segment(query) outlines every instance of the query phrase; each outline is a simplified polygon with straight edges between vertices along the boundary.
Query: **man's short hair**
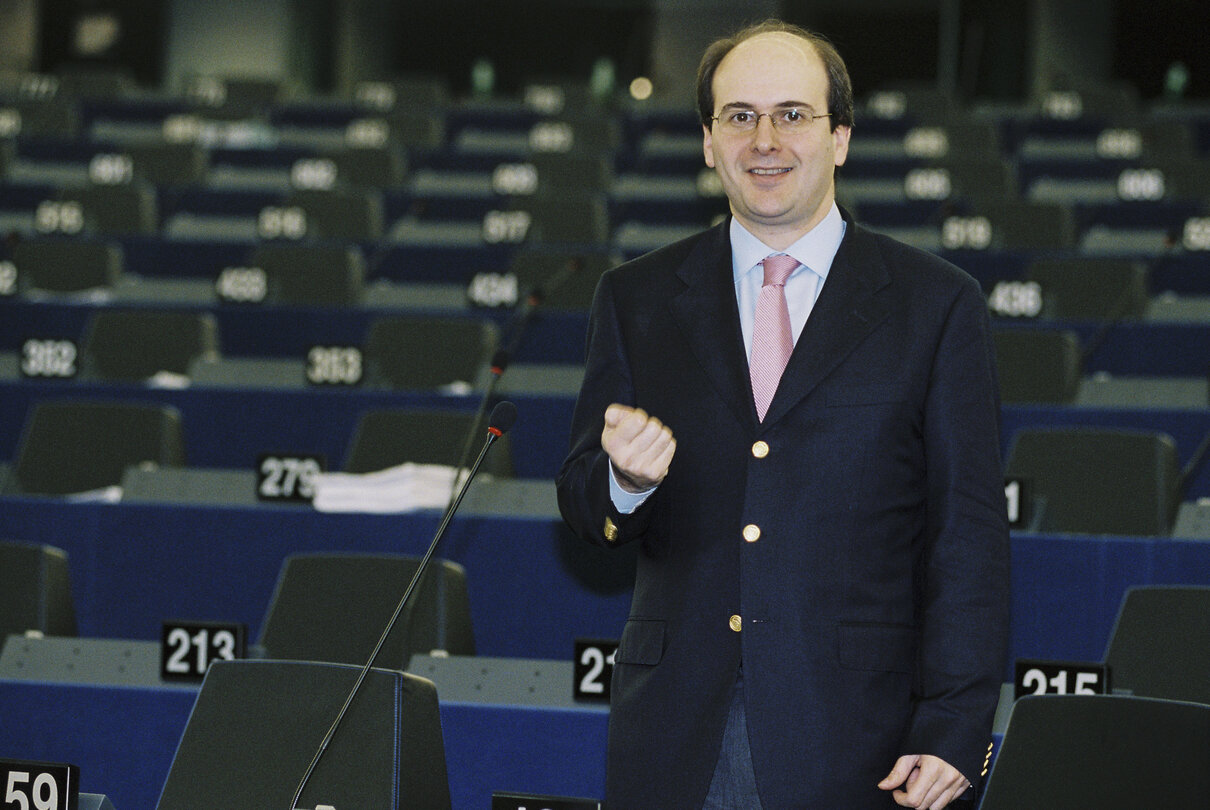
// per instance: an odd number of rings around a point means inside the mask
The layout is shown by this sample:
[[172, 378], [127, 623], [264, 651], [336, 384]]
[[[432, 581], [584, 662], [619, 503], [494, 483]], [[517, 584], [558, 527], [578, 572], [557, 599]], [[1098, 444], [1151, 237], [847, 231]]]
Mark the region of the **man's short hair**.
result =
[[712, 123], [714, 100], [712, 84], [717, 67], [729, 52], [742, 42], [757, 35], [776, 32], [794, 35], [810, 43], [823, 61], [828, 78], [828, 101], [831, 129], [841, 126], [851, 127], [853, 123], [853, 97], [851, 81], [844, 61], [834, 46], [822, 35], [799, 26], [775, 19], [771, 19], [744, 28], [730, 36], [715, 41], [705, 50], [698, 69], [696, 87], [699, 116], [702, 124], [709, 129]]

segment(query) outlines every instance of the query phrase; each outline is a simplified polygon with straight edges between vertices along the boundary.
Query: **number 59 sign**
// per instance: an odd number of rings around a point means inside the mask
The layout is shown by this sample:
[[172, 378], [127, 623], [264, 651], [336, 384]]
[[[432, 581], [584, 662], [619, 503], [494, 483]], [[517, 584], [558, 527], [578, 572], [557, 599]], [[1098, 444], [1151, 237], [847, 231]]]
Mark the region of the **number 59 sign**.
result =
[[0, 785], [3, 789], [3, 801], [0, 805], [0, 810], [78, 810], [78, 768], [74, 765], [13, 760], [0, 760]]

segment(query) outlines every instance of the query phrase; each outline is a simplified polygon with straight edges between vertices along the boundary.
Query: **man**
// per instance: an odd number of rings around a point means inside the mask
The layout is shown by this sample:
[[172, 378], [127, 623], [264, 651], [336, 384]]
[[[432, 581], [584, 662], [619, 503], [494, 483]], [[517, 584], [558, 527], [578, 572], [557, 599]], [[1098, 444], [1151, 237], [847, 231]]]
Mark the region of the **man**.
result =
[[721, 178], [733, 214], [727, 222], [605, 273], [595, 296], [589, 328], [586, 374], [574, 417], [571, 450], [557, 481], [561, 513], [580, 536], [605, 546], [640, 542], [633, 605], [615, 655], [605, 803], [613, 810], [693, 808], [940, 808], [977, 785], [985, 766], [1007, 642], [1008, 538], [998, 435], [998, 397], [984, 300], [976, 283], [951, 264], [859, 227], [835, 205], [834, 172], [846, 159], [852, 123], [852, 92], [843, 62], [826, 40], [774, 20], [712, 45], [697, 76], [705, 161]]

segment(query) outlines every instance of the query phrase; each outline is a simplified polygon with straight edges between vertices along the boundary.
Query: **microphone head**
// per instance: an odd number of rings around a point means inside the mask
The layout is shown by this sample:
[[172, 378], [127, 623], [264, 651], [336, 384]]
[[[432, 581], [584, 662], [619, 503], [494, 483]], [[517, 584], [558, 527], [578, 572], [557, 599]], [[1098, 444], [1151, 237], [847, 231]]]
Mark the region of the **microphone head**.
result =
[[509, 353], [506, 349], [498, 349], [493, 355], [490, 362], [490, 368], [492, 373], [498, 376], [502, 374], [507, 368], [510, 360]]
[[508, 431], [514, 424], [517, 418], [517, 408], [511, 401], [502, 401], [495, 405], [490, 415], [488, 431], [495, 437], [499, 437]]

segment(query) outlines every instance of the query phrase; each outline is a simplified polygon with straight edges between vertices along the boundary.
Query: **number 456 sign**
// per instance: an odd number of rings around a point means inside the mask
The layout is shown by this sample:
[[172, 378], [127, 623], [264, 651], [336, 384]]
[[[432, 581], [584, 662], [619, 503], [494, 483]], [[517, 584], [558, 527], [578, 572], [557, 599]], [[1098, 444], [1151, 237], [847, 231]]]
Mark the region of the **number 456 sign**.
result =
[[9, 760], [0, 760], [0, 784], [3, 788], [3, 802], [0, 806], [0, 810], [78, 810], [78, 769], [75, 765]]

